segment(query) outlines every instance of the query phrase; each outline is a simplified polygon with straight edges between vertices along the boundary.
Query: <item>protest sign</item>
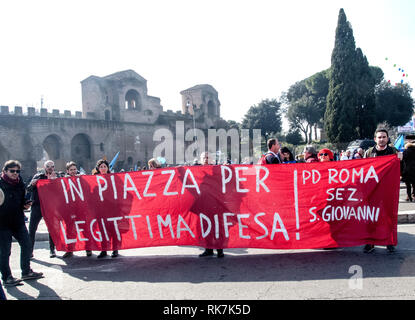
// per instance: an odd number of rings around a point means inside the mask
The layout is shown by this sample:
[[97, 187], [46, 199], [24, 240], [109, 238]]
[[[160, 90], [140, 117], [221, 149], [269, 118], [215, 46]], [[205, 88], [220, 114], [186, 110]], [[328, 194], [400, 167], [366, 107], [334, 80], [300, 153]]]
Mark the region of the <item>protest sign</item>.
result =
[[169, 245], [189, 245], [210, 248], [256, 248], [299, 249], [356, 246], [368, 243], [379, 245], [397, 244], [397, 216], [399, 199], [400, 171], [399, 159], [395, 155], [373, 158], [336, 162], [271, 165], [229, 165], [174, 167], [147, 171], [127, 172], [103, 175], [87, 175], [49, 180], [40, 180], [38, 187], [43, 216], [57, 249], [63, 251], [94, 250], [110, 250]]

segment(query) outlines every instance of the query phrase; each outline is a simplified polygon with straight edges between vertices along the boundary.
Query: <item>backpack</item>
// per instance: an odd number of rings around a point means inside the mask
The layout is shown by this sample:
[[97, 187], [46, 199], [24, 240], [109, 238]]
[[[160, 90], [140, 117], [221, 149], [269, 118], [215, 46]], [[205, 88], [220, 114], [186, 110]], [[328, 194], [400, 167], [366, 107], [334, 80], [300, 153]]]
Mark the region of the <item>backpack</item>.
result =
[[268, 152], [264, 154], [263, 154], [259, 160], [258, 160], [257, 164], [262, 165], [268, 164], [266, 158], [267, 154], [268, 155], [272, 153]]

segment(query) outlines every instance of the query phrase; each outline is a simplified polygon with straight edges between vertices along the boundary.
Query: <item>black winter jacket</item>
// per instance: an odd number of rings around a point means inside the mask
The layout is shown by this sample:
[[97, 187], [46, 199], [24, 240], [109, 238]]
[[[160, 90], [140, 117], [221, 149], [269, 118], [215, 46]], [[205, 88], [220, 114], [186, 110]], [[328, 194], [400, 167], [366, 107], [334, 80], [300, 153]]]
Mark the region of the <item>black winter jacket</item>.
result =
[[401, 169], [402, 181], [411, 183], [415, 183], [415, 144], [410, 144], [403, 152], [403, 158], [401, 164]]
[[42, 172], [35, 174], [35, 175], [30, 182], [27, 187], [27, 191], [32, 193], [32, 199], [33, 201], [32, 206], [40, 206], [40, 201], [39, 199], [37, 186], [34, 186], [30, 183], [34, 180], [41, 179], [47, 179], [47, 177], [45, 173], [43, 172]]
[[24, 217], [25, 191], [25, 186], [22, 180], [16, 185], [12, 185], [8, 183], [0, 177], [0, 187], [3, 192], [5, 197], [4, 202], [0, 207], [0, 230], [17, 230], [18, 227], [25, 224]]

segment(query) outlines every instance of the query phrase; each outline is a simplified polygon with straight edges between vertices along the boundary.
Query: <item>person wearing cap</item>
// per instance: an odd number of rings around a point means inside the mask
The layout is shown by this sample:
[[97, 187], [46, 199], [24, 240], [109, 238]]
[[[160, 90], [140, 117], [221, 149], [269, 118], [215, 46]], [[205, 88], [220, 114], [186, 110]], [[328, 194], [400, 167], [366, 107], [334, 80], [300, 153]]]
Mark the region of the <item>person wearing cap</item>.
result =
[[306, 145], [303, 152], [305, 161], [307, 163], [319, 162], [318, 155], [317, 157], [317, 152], [313, 146], [309, 145], [307, 147]]
[[[30, 208], [30, 202], [25, 199], [25, 187], [20, 175], [21, 165], [19, 161], [15, 160], [9, 160], [4, 164], [0, 180], [0, 270], [3, 283], [4, 286], [14, 286], [21, 285], [22, 281], [37, 279], [42, 278], [44, 274], [35, 272], [30, 267], [31, 243], [24, 219], [24, 210]], [[14, 278], [11, 271], [9, 262], [11, 253], [12, 243], [12, 236], [16, 239], [21, 249], [20, 260], [20, 264], [22, 275], [21, 279]]]
[[324, 148], [319, 151], [318, 156], [320, 162], [325, 162], [334, 161], [334, 155], [332, 151], [330, 149]]

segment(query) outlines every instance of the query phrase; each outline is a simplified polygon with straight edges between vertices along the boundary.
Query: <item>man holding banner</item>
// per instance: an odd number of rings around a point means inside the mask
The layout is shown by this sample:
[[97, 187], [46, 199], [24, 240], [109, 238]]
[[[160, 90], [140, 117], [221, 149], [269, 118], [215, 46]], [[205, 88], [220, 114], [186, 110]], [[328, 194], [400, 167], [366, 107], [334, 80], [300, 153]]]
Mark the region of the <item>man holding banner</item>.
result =
[[[44, 164], [44, 172], [37, 173], [32, 179], [27, 188], [28, 191], [33, 193], [33, 200], [29, 224], [29, 234], [32, 245], [32, 258], [33, 256], [33, 250], [35, 242], [35, 235], [39, 224], [42, 218], [42, 213], [39, 198], [37, 186], [39, 180], [46, 179], [55, 179], [58, 177], [55, 168], [55, 163], [51, 160], [47, 160]], [[49, 234], [50, 257], [52, 258], [56, 257], [55, 246], [52, 239]]]
[[[202, 165], [207, 165], [211, 164], [208, 152], [203, 152], [200, 157]], [[204, 257], [213, 256], [214, 254], [214, 253], [213, 249], [207, 248], [205, 248], [205, 250], [201, 255], [200, 253], [199, 257]], [[219, 258], [223, 258], [224, 256], [223, 249], [217, 249], [217, 257]]]
[[[24, 219], [24, 209], [30, 208], [30, 203], [25, 200], [25, 187], [20, 174], [21, 166], [20, 162], [13, 160], [9, 160], [4, 165], [0, 179], [0, 270], [4, 286], [14, 286], [21, 285], [21, 281], [37, 279], [44, 277], [42, 273], [33, 272], [30, 267], [31, 244]], [[17, 240], [21, 248], [20, 263], [22, 274], [22, 279], [13, 278], [9, 263], [12, 244], [12, 236]]]
[[153, 170], [97, 175], [87, 175], [70, 178], [39, 180], [38, 187], [42, 211], [49, 231], [59, 251], [99, 250], [119, 250], [144, 247], [185, 245], [206, 248], [236, 248], [307, 249], [363, 246], [368, 243], [383, 246], [397, 244], [397, 220], [400, 180], [399, 159], [394, 155], [364, 159], [360, 161], [301, 163], [288, 166], [260, 165], [219, 165], [185, 166]]
[[[374, 138], [376, 145], [370, 148], [366, 151], [364, 156], [365, 158], [382, 156], [389, 155], [397, 154], [398, 150], [394, 147], [388, 145], [389, 139], [388, 131], [385, 129], [377, 129], [374, 134]], [[374, 251], [374, 244], [366, 244], [364, 248], [364, 253], [370, 253]], [[392, 245], [387, 245], [387, 249], [389, 253], [395, 252], [395, 247]]]

